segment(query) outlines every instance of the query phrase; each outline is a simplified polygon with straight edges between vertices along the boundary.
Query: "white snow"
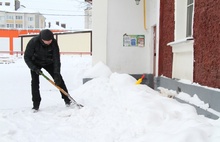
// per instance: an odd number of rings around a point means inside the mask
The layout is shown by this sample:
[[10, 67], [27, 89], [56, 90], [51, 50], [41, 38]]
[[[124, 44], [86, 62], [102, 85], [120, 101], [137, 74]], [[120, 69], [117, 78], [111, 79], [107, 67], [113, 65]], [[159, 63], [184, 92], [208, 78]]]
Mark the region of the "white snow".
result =
[[[33, 113], [31, 109], [32, 105], [30, 83], [30, 75], [29, 70], [25, 64], [22, 57], [14, 58], [13, 56], [14, 63], [6, 64], [0, 64], [1, 93], [0, 94], [0, 142], [93, 142], [162, 142], [166, 141], [173, 142], [220, 142], [220, 119], [216, 120], [209, 119], [201, 115], [197, 115], [195, 108], [187, 104], [182, 104], [171, 98], [162, 96], [157, 92], [145, 85], [135, 85], [136, 79], [127, 74], [112, 73], [108, 67], [101, 63], [93, 67], [91, 66], [92, 62], [92, 56], [79, 56], [61, 55], [62, 68], [61, 71], [66, 84], [72, 97], [78, 102], [85, 106], [81, 109], [66, 108], [58, 90], [42, 77], [40, 77], [40, 88], [42, 100], [39, 112]], [[94, 72], [96, 77], [83, 85], [82, 82], [84, 75], [90, 76], [94, 75]], [[45, 71], [42, 72], [49, 76]]]
[[107, 66], [102, 62], [98, 62], [98, 63], [94, 65], [91, 69], [86, 71], [84, 74], [84, 78], [89, 78], [104, 77], [109, 77], [112, 73], [108, 66]]

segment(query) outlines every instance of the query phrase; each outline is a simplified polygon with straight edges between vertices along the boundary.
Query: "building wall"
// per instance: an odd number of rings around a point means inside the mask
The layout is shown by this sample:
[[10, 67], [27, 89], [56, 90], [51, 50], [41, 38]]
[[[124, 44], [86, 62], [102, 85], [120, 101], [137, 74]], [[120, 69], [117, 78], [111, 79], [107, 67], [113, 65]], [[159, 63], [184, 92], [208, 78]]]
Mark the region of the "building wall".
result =
[[167, 46], [167, 44], [173, 41], [174, 41], [174, 0], [165, 0], [167, 1], [161, 0], [160, 3], [160, 28], [159, 47], [159, 75], [163, 75], [167, 77], [172, 77], [172, 65], [173, 59], [172, 50], [171, 46]]
[[194, 82], [198, 82], [200, 84], [212, 87], [219, 88], [220, 88], [220, 1], [212, 0], [195, 0], [194, 26], [194, 42], [195, 42], [194, 46], [195, 56], [194, 61], [195, 59], [194, 66]]
[[[219, 26], [220, 20], [220, 1], [212, 0], [208, 1], [204, 0], [194, 0], [194, 10], [193, 29], [192, 50], [193, 56], [189, 56], [194, 58], [192, 60], [193, 66], [193, 70], [192, 68], [193, 75], [190, 80], [194, 82], [202, 85], [216, 88], [220, 88], [220, 37], [220, 30]], [[171, 47], [167, 46], [168, 43], [172, 43], [176, 39], [180, 39], [184, 37], [179, 34], [174, 33], [182, 27], [176, 25], [175, 29], [174, 26], [177, 21], [174, 22], [175, 12], [175, 1], [180, 3], [180, 0], [168, 0], [166, 1], [160, 1], [160, 28], [159, 63], [159, 75], [163, 75], [171, 78], [177, 76], [178, 76], [178, 79], [185, 79], [187, 71], [184, 71], [184, 67], [188, 68], [189, 67], [182, 62], [176, 61], [174, 51], [172, 55]], [[173, 68], [176, 70], [172, 72]], [[173, 66], [177, 64], [179, 66]], [[190, 46], [188, 44], [187, 48]], [[190, 59], [188, 62], [191, 62]], [[192, 69], [187, 70], [189, 71]]]
[[92, 34], [93, 40], [92, 44], [93, 50], [93, 56], [92, 60], [93, 64], [95, 64], [100, 61], [101, 61], [104, 63], [108, 62], [107, 61], [106, 57], [107, 55], [106, 51], [107, 45], [106, 47], [107, 41], [107, 20], [107, 4], [108, 6], [107, 0], [95, 0], [93, 3], [93, 10], [92, 23], [93, 21], [92, 28], [93, 32]]
[[90, 52], [91, 46], [91, 34], [93, 33], [89, 32], [79, 32], [77, 33], [61, 34], [58, 35], [58, 41], [60, 49], [60, 52]]
[[[113, 72], [126, 73], [132, 74], [153, 73], [153, 43], [152, 45], [153, 38], [152, 32], [153, 30], [153, 26], [157, 25], [158, 13], [157, 8], [157, 0], [146, 0], [147, 9], [146, 21], [147, 29], [145, 29], [144, 24], [144, 2], [145, 0], [141, 0], [139, 5], [136, 5], [135, 0], [130, 1], [124, 0], [97, 0], [93, 2], [93, 64], [101, 61], [107, 64]], [[144, 47], [132, 46], [123, 46], [123, 35], [145, 35], [145, 43]], [[155, 17], [155, 22], [153, 18], [149, 18], [151, 17]], [[155, 11], [151, 13], [148, 12]], [[149, 6], [153, 5], [154, 7]]]
[[[133, 74], [138, 73], [140, 74], [150, 72], [150, 65], [146, 62], [150, 60], [149, 55], [150, 57], [150, 53], [149, 51], [150, 47], [148, 46], [149, 40], [146, 40], [148, 31], [145, 31], [143, 24], [144, 23], [143, 8], [143, 1], [138, 5], [135, 4], [135, 1], [130, 1], [124, 2], [127, 0], [120, 0], [122, 1], [114, 0], [108, 0], [108, 23], [107, 32], [108, 30], [107, 39], [108, 39], [107, 44], [107, 64], [111, 69], [114, 72], [124, 73], [128, 73]], [[145, 44], [147, 44], [143, 47], [129, 47], [123, 46], [123, 36], [124, 34], [133, 35], [145, 35]], [[123, 5], [123, 10], [121, 10], [121, 9]]]

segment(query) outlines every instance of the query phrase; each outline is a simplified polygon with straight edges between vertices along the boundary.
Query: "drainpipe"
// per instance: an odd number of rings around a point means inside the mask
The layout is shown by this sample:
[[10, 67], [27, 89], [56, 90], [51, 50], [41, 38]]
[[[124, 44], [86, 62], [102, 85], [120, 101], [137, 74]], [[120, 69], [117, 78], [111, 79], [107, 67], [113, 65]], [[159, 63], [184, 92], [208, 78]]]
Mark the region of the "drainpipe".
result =
[[144, 11], [143, 9], [144, 15], [144, 29], [147, 30], [146, 23], [146, 0], [144, 0], [143, 5], [143, 7]]

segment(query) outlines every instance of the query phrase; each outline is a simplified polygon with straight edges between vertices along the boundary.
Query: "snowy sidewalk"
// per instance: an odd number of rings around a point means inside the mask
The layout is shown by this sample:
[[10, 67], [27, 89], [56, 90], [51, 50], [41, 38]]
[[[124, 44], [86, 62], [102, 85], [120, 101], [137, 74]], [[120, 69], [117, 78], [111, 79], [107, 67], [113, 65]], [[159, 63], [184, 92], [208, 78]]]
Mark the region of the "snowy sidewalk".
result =
[[[42, 102], [40, 107], [40, 111], [36, 113], [32, 113], [31, 109], [32, 105], [31, 99], [30, 80], [30, 75], [29, 70], [22, 59], [18, 59], [14, 64], [0, 64], [1, 91], [0, 98], [0, 142], [46, 142], [50, 141], [57, 142], [146, 142], [160, 142], [164, 141], [175, 142], [220, 142], [220, 120], [213, 120], [197, 115], [195, 109], [191, 106], [186, 104], [182, 104], [173, 99], [161, 96], [155, 91], [145, 85], [135, 85], [135, 79], [127, 74], [110, 73], [106, 76], [98, 77], [82, 85], [82, 78], [84, 73], [91, 69], [91, 57], [61, 56], [62, 68], [62, 74], [71, 95], [78, 102], [85, 106], [81, 109], [66, 108], [58, 90], [43, 78], [41, 76], [41, 90]], [[106, 70], [106, 66], [102, 66], [100, 70]]]

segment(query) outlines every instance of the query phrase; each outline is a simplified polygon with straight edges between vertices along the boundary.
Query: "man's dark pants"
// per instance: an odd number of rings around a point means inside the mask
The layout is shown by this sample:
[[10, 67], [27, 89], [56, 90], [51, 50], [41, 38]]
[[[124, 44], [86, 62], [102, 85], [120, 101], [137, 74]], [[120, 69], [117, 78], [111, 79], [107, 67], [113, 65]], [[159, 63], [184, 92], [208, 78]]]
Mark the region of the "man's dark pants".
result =
[[[31, 82], [32, 96], [33, 106], [35, 108], [39, 108], [40, 103], [41, 99], [39, 88], [39, 83], [40, 85], [39, 79], [39, 75], [35, 73], [35, 72], [31, 70], [31, 75], [32, 79]], [[40, 69], [43, 68], [52, 76], [53, 79], [54, 77], [54, 68], [52, 63], [51, 65], [43, 66], [44, 67], [39, 67]], [[68, 91], [64, 82], [62, 78], [62, 75], [61, 78], [61, 82], [60, 86], [64, 91], [68, 92]], [[71, 100], [68, 97], [61, 92], [60, 91], [62, 98], [63, 98], [65, 102], [69, 102]]]

